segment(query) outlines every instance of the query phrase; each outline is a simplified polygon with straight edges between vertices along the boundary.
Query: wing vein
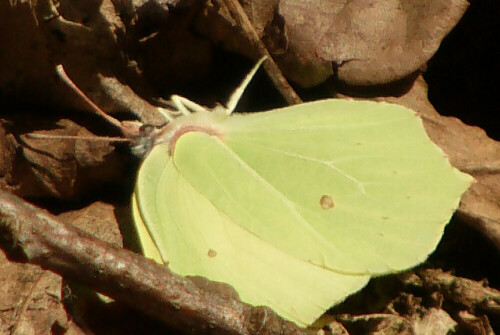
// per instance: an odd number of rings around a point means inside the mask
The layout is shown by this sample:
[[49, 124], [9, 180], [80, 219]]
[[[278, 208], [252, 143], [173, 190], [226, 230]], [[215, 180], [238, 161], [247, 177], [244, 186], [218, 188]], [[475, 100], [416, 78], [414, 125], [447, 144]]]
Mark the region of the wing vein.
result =
[[[217, 138], [215, 140], [235, 159], [237, 160], [240, 166], [258, 180], [261, 185], [267, 188], [272, 192], [275, 193], [278, 198], [290, 211], [297, 220], [315, 236], [327, 245], [337, 248], [333, 245], [321, 234], [304, 218], [296, 208], [295, 203], [289, 200], [287, 196], [285, 195], [243, 160], [225, 143]], [[210, 175], [225, 194], [229, 196], [230, 194], [212, 171], [212, 165], [210, 165], [208, 171]], [[231, 196], [231, 202], [243, 210], [242, 205], [237, 203]], [[255, 234], [246, 229], [246, 230], [255, 235]], [[250, 214], [247, 210], [245, 213]], [[262, 237], [256, 236], [260, 239]]]
[[298, 154], [284, 150], [278, 149], [274, 149], [268, 146], [264, 146], [253, 143], [246, 143], [253, 146], [260, 150], [272, 152], [279, 153], [283, 154], [287, 156], [296, 158], [317, 163], [323, 165], [325, 165], [331, 169], [339, 173], [349, 180], [353, 182], [361, 193], [369, 197], [373, 197], [365, 190], [364, 183], [356, 179], [356, 178], [334, 165], [334, 161], [324, 161], [308, 156]]

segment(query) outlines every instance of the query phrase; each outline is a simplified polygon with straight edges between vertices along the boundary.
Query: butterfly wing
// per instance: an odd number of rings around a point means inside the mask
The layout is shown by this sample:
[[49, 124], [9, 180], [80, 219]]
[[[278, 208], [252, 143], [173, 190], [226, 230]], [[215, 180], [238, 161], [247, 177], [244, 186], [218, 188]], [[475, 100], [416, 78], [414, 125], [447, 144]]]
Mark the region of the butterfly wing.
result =
[[451, 166], [444, 154], [427, 136], [420, 120], [412, 111], [400, 106], [382, 103], [335, 100], [325, 100], [262, 113], [213, 118], [213, 124], [200, 125], [217, 128], [216, 136], [196, 131], [187, 132], [177, 139], [173, 156], [169, 156], [167, 146], [156, 146], [140, 168], [135, 196], [138, 206], [136, 222], [142, 219], [163, 260], [173, 271], [183, 275], [197, 275], [228, 283], [236, 289], [243, 301], [256, 305], [267, 305], [283, 316], [302, 325], [310, 324], [329, 307], [364, 286], [369, 276], [403, 270], [422, 262], [436, 246], [447, 223], [472, 179]]
[[330, 99], [260, 113], [230, 116], [218, 125], [221, 135], [217, 137], [199, 132], [187, 132], [177, 141], [173, 159], [174, 165], [186, 180], [218, 210], [243, 229], [286, 253], [304, 261], [345, 274], [382, 274], [406, 269], [423, 261], [434, 250], [442, 235], [444, 227], [457, 207], [461, 196], [471, 183], [472, 178], [451, 166], [445, 155], [427, 136], [420, 119], [409, 109], [394, 104]]
[[[139, 234], [142, 244], [150, 247], [145, 248], [146, 256], [156, 258], [155, 246], [172, 271], [182, 275], [195, 275], [202, 276], [214, 281], [226, 282], [234, 287], [243, 301], [253, 305], [267, 305], [284, 317], [304, 326], [310, 324], [334, 303], [342, 300], [348, 295], [364, 286], [368, 280], [368, 276], [345, 275], [319, 267], [286, 253], [241, 227], [240, 225], [214, 205], [209, 199], [190, 184], [178, 171], [169, 155], [167, 146], [156, 146], [144, 161], [139, 173], [135, 194], [136, 204], [135, 221], [138, 226], [145, 225], [152, 239], [146, 234]], [[221, 161], [232, 161], [231, 157], [218, 156]]]

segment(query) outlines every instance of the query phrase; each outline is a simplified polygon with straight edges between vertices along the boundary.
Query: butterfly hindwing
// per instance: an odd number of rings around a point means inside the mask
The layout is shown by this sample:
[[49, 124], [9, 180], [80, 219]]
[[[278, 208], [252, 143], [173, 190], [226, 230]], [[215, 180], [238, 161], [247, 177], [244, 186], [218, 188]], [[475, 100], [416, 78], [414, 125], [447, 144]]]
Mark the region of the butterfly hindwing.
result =
[[141, 168], [136, 191], [140, 210], [141, 219], [147, 220], [147, 226], [165, 262], [171, 270], [178, 274], [203, 276], [211, 280], [225, 282], [233, 286], [243, 301], [255, 305], [267, 305], [283, 316], [303, 326], [311, 323], [335, 302], [339, 302], [352, 292], [358, 290], [365, 285], [369, 277], [340, 274], [314, 265], [289, 255], [244, 229], [216, 207], [187, 181], [177, 169], [170, 158], [161, 147], [155, 147], [145, 160], [146, 168]]

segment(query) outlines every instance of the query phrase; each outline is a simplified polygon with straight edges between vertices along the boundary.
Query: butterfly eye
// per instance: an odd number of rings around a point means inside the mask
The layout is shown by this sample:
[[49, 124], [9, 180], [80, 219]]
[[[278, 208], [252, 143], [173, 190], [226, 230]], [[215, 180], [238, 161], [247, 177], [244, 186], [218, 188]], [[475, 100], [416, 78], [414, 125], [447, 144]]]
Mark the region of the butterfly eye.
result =
[[149, 124], [144, 124], [139, 127], [140, 136], [151, 136], [153, 132], [157, 127], [154, 126]]
[[147, 125], [145, 124], [140, 126], [139, 131], [139, 135], [134, 138], [131, 144], [131, 150], [134, 155], [141, 158], [147, 155], [147, 153], [151, 150], [155, 143], [155, 138], [154, 133], [157, 128], [152, 125]]

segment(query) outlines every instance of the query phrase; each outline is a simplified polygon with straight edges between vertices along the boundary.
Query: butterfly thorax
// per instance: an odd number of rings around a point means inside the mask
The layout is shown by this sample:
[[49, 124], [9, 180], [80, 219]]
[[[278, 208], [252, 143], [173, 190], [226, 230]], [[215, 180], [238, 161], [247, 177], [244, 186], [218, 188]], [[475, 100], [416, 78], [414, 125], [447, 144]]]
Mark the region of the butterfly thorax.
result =
[[187, 115], [182, 115], [178, 116], [172, 121], [158, 131], [154, 136], [155, 137], [154, 144], [168, 143], [169, 153], [173, 154], [177, 140], [184, 134], [190, 132], [201, 132], [206, 133], [212, 136], [222, 137], [223, 133], [222, 124], [229, 116], [224, 109], [215, 109], [211, 111], [199, 111], [191, 113]]

